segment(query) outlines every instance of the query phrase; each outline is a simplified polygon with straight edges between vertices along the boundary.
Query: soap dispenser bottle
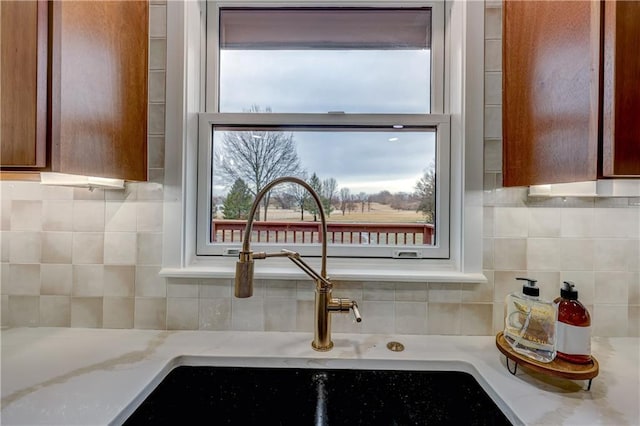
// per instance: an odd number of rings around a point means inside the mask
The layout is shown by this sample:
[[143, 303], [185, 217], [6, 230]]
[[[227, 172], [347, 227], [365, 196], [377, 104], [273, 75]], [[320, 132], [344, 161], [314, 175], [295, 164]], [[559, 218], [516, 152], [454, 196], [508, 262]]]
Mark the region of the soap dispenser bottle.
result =
[[525, 281], [521, 291], [512, 293], [506, 296], [505, 302], [506, 306], [506, 312], [504, 336], [515, 352], [544, 363], [548, 363], [554, 360], [556, 355], [556, 337], [557, 305], [550, 301], [543, 300], [539, 296], [539, 289], [536, 285], [537, 280], [518, 277], [517, 280]]
[[556, 345], [557, 357], [566, 361], [579, 364], [586, 364], [591, 362], [591, 321], [589, 312], [578, 299], [578, 293], [573, 282], [568, 281], [564, 281], [560, 291], [560, 296], [554, 300], [558, 307], [557, 341]]

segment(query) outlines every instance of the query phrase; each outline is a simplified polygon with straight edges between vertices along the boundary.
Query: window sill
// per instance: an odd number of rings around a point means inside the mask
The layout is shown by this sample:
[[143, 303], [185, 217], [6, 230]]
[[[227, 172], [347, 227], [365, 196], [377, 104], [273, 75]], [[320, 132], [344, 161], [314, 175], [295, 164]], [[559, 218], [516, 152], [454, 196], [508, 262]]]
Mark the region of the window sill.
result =
[[[447, 268], [446, 263], [438, 264], [430, 263], [426, 265], [427, 261], [376, 259], [375, 264], [368, 259], [363, 260], [327, 259], [327, 273], [330, 278], [335, 281], [421, 282], [458, 283], [484, 283], [488, 279], [481, 273], [466, 273]], [[165, 267], [161, 269], [160, 275], [168, 278], [234, 278], [236, 259], [229, 257], [198, 261], [185, 267]], [[268, 259], [256, 261], [254, 273], [256, 279], [303, 280], [310, 278], [287, 259]], [[306, 262], [317, 271], [320, 271], [320, 262], [318, 258], [311, 259], [305, 258]]]

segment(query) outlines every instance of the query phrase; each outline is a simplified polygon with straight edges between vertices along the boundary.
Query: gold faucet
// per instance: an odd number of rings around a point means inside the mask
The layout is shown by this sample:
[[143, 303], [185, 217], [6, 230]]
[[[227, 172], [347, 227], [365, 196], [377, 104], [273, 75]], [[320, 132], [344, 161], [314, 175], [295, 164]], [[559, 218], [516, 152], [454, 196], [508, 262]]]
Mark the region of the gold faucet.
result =
[[[348, 312], [352, 310], [357, 322], [362, 321], [356, 301], [344, 298], [332, 298], [331, 294], [333, 285], [327, 275], [326, 269], [327, 251], [327, 224], [321, 201], [318, 195], [308, 183], [296, 177], [281, 177], [270, 182], [257, 194], [250, 211], [243, 241], [243, 245], [236, 265], [235, 284], [235, 297], [242, 298], [252, 297], [253, 290], [254, 259], [264, 259], [268, 257], [286, 257], [291, 260], [314, 280], [316, 284], [315, 292], [314, 339], [311, 344], [316, 351], [329, 351], [333, 346], [331, 339], [331, 312]], [[322, 247], [321, 270], [320, 275], [303, 261], [299, 253], [284, 249], [280, 253], [251, 252], [250, 247], [250, 242], [254, 218], [260, 202], [265, 195], [274, 187], [282, 183], [293, 183], [303, 186], [312, 196], [319, 212], [322, 225], [322, 232], [321, 241]]]

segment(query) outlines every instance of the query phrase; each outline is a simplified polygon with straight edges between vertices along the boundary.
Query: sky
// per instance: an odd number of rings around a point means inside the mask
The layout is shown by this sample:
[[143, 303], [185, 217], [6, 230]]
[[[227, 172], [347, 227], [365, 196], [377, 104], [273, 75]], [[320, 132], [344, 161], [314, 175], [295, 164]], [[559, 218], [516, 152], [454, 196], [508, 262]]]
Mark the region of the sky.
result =
[[[220, 62], [220, 112], [243, 112], [256, 105], [263, 109], [270, 108], [274, 112], [301, 112], [324, 113], [331, 111], [342, 111], [346, 113], [428, 113], [430, 94], [430, 51], [422, 50], [222, 50]], [[339, 188], [348, 187], [352, 193], [377, 193], [383, 190], [393, 192], [413, 192], [417, 181], [435, 159], [435, 132], [413, 131], [367, 132], [363, 131], [343, 132], [298, 131], [294, 133], [298, 155], [305, 170], [310, 174], [315, 172], [321, 179], [336, 178]], [[216, 135], [214, 141], [214, 147], [220, 135]]]

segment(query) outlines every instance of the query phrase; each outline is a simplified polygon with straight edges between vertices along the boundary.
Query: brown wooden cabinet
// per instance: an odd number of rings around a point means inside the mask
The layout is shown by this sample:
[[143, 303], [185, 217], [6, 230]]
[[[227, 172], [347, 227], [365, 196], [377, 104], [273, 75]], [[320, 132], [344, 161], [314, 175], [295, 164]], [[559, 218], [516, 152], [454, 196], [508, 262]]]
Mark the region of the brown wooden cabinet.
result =
[[[147, 180], [147, 144], [148, 2], [144, 0], [129, 1], [54, 1], [49, 3], [48, 37], [49, 57], [48, 78], [50, 90], [48, 98], [49, 112], [49, 123], [46, 128], [49, 142], [49, 159], [46, 169], [59, 172], [142, 181]], [[28, 142], [27, 138], [18, 138], [16, 144], [25, 146]], [[2, 93], [4, 97], [5, 84], [3, 79]]]
[[640, 47], [640, 1], [604, 1], [603, 50], [602, 145], [603, 155], [603, 175], [608, 177], [617, 176], [640, 176], [640, 55], [637, 51]]
[[0, 160], [4, 167], [30, 169], [45, 167], [47, 162], [47, 75], [48, 5], [46, 0], [34, 1], [0, 1]]
[[640, 60], [634, 51], [640, 43], [640, 2], [552, 1], [504, 1], [503, 18], [503, 186], [515, 186], [595, 180], [602, 177], [633, 176], [640, 174]]

